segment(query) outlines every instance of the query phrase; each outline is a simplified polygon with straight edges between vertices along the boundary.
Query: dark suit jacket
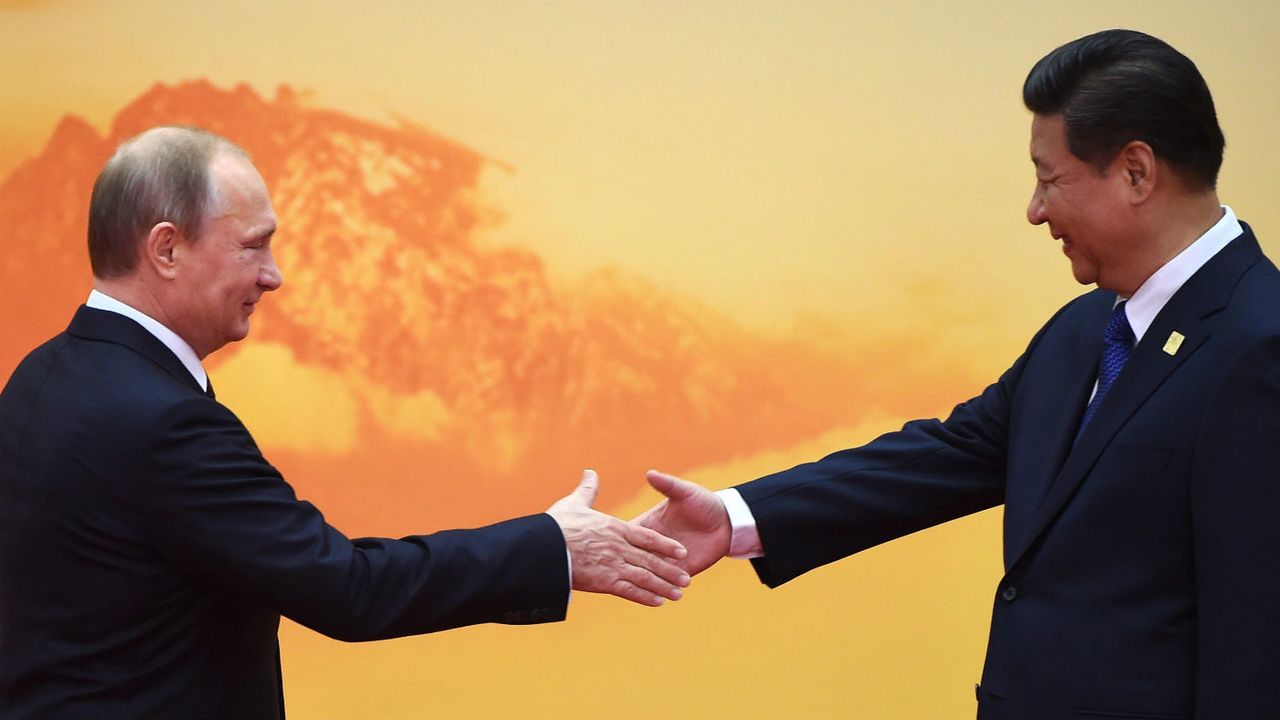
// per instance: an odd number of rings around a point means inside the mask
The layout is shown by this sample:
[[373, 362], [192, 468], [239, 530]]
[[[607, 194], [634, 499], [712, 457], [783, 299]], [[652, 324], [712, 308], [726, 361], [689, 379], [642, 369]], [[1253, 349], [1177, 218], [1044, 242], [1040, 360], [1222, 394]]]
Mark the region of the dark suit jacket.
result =
[[[863, 446], [738, 487], [756, 519], [765, 557], [753, 561], [760, 578], [771, 587], [864, 548], [1004, 502], [1004, 576], [996, 589], [988, 650], [979, 696], [980, 718], [1136, 717], [1280, 718], [1280, 429], [1280, 275], [1247, 229], [1191, 277], [1157, 316], [1091, 422], [1076, 440], [1077, 428], [1096, 376], [1102, 335], [1116, 296], [1098, 290], [1065, 305], [1044, 327], [1013, 366], [979, 396], [957, 407], [946, 421], [916, 421]], [[1163, 349], [1174, 331], [1186, 337], [1175, 353]]]
[[115, 718], [274, 718], [283, 714], [277, 639], [280, 614], [329, 636], [350, 641], [396, 637], [483, 622], [528, 623], [563, 620], [569, 591], [564, 540], [557, 524], [547, 515], [530, 516], [479, 529], [404, 538], [350, 540], [325, 522], [319, 510], [301, 500], [265, 459], [236, 415], [204, 394], [172, 353], [137, 323], [120, 315], [81, 307], [66, 331], [31, 353], [16, 370], [0, 397], [0, 717]]

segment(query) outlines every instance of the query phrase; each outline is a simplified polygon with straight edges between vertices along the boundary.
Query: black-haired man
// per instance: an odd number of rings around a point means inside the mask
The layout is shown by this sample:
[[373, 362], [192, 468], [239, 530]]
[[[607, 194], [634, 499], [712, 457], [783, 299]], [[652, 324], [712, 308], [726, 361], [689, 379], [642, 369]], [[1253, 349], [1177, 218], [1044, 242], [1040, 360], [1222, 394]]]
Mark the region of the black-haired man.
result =
[[1054, 314], [1007, 372], [979, 396], [957, 406], [948, 419], [917, 421], [864, 445], [715, 494], [671, 476], [651, 472], [650, 482], [669, 497], [640, 521], [687, 544], [689, 571], [700, 571], [727, 554], [752, 557], [758, 575], [771, 587], [854, 552], [950, 519], [1004, 503], [1004, 575], [997, 588], [977, 714], [983, 718], [1143, 717], [1280, 718], [1280, 573], [1274, 555], [1280, 538], [1280, 276], [1249, 230], [1216, 198], [1215, 185], [1224, 143], [1208, 88], [1192, 62], [1165, 42], [1135, 31], [1111, 30], [1078, 39], [1051, 52], [1031, 70], [1024, 87], [1024, 104], [1034, 113], [1030, 148], [1037, 179], [1027, 218], [1061, 241], [1077, 281], [1099, 286]]

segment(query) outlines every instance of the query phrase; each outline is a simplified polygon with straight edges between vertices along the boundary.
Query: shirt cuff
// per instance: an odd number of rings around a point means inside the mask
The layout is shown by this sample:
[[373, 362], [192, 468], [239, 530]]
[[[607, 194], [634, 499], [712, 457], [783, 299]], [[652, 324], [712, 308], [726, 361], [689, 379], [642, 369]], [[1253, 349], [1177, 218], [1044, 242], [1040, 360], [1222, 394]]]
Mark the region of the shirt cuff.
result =
[[729, 488], [715, 492], [721, 500], [728, 514], [732, 531], [728, 557], [743, 559], [760, 557], [764, 555], [754, 516], [736, 488]]
[[566, 600], [566, 606], [571, 601], [572, 597], [573, 579], [572, 558], [571, 553], [566, 546], [566, 555], [568, 570], [569, 589], [568, 596]]

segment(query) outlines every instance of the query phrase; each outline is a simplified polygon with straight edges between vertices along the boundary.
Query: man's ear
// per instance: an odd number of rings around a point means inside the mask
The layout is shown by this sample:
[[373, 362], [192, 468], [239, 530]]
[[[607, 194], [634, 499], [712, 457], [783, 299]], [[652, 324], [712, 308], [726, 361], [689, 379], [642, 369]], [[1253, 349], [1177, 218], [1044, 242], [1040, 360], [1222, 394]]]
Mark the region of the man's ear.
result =
[[1116, 161], [1119, 165], [1120, 176], [1127, 187], [1127, 192], [1131, 203], [1138, 204], [1145, 202], [1155, 189], [1158, 178], [1158, 166], [1153, 149], [1145, 142], [1136, 140], [1130, 142], [1121, 149]]
[[171, 280], [176, 277], [176, 263], [177, 247], [182, 238], [182, 233], [173, 223], [165, 221], [153, 226], [144, 241], [142, 251], [142, 262], [153, 269], [157, 275], [165, 279]]

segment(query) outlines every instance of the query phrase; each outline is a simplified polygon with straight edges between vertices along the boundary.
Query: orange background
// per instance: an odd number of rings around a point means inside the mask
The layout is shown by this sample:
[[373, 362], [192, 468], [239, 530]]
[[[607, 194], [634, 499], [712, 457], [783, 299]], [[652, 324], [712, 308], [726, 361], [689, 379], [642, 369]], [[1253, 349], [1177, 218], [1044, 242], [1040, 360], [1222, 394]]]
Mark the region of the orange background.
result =
[[[1162, 36], [1196, 60], [1214, 92], [1229, 148], [1219, 191], [1275, 255], [1280, 236], [1276, 155], [1280, 10], [1266, 3], [850, 3], [356, 3], [0, 2], [0, 354], [1, 379], [32, 346], [63, 328], [90, 285], [84, 250], [85, 205], [94, 174], [117, 142], [157, 122], [198, 123], [248, 148], [271, 188], [281, 224], [276, 243], [286, 285], [259, 308], [251, 338], [208, 359], [220, 399], [239, 414], [286, 477], [348, 535], [397, 535], [478, 524], [541, 510], [572, 488], [584, 465], [602, 472], [601, 508], [628, 518], [655, 502], [641, 475], [653, 466], [720, 488], [866, 440], [914, 416], [942, 414], [998, 375], [1052, 310], [1078, 292], [1055, 242], [1023, 219], [1032, 184], [1020, 85], [1033, 61], [1058, 44], [1103, 27], [1130, 26]], [[299, 718], [542, 717], [970, 717], [999, 561], [999, 513], [993, 510], [874, 549], [768, 592], [744, 563], [728, 560], [697, 579], [685, 600], [654, 611], [577, 593], [567, 623], [534, 627], [485, 626], [396, 641], [346, 646], [286, 622], [281, 632], [290, 716]]]

